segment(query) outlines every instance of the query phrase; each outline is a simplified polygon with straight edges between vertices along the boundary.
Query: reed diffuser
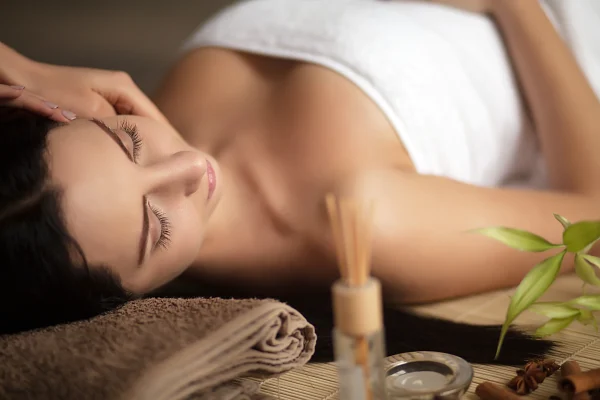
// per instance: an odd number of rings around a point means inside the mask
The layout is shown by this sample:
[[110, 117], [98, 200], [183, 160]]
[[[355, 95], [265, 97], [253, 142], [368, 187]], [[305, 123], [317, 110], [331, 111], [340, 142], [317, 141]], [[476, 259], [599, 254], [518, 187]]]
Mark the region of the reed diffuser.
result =
[[385, 353], [385, 341], [383, 329], [381, 286], [378, 280], [370, 276], [371, 243], [373, 204], [365, 205], [350, 199], [338, 199], [329, 193], [325, 199], [331, 225], [341, 278], [332, 286], [332, 294], [334, 317], [334, 351], [338, 372], [340, 388], [340, 399], [345, 400], [381, 400], [386, 398], [384, 361]]

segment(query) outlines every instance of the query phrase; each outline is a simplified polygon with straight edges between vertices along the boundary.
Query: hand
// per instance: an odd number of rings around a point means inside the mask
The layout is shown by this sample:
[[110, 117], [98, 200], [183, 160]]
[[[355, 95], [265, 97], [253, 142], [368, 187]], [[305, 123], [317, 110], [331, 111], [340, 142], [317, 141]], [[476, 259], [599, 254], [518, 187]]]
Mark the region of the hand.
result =
[[10, 108], [17, 109], [23, 109], [49, 118], [61, 122], [67, 122], [76, 118], [76, 116], [72, 111], [62, 109], [55, 104], [28, 92], [23, 86], [12, 86], [0, 84], [0, 116], [6, 113], [11, 113]]
[[428, 1], [461, 9], [466, 11], [484, 14], [490, 13], [492, 10], [492, 3], [495, 1], [505, 1], [503, 0], [428, 0]]
[[126, 73], [122, 72], [94, 69], [51, 65], [31, 61], [20, 75], [19, 85], [25, 85], [29, 91], [43, 98], [48, 99], [62, 107], [72, 111], [79, 116], [89, 118], [94, 117], [98, 118], [123, 114], [130, 114], [144, 116], [167, 123], [166, 118]]

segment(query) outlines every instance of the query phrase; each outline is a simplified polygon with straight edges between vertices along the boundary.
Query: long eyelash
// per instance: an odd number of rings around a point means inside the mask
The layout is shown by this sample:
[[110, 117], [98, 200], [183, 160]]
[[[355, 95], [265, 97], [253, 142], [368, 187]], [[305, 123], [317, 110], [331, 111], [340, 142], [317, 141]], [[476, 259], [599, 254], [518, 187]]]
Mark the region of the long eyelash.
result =
[[133, 156], [134, 160], [137, 160], [142, 146], [142, 140], [140, 136], [136, 124], [132, 123], [127, 120], [123, 119], [120, 123], [119, 129], [123, 130], [123, 131], [129, 135], [132, 141], [133, 145]]
[[161, 247], [166, 250], [171, 240], [171, 226], [170, 222], [166, 216], [162, 211], [151, 205], [149, 205], [151, 210], [155, 213], [161, 225], [161, 234], [158, 240], [157, 245]]

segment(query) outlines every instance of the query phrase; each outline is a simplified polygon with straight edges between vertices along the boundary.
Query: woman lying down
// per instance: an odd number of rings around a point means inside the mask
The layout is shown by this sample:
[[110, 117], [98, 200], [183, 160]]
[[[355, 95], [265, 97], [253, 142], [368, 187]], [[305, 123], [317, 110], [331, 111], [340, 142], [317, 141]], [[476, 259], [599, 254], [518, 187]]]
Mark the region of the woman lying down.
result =
[[[600, 104], [583, 71], [537, 0], [444, 0], [445, 5], [416, 1], [334, 1], [257, 0], [241, 2], [221, 12], [193, 34], [154, 99], [171, 124], [139, 116], [120, 116], [59, 123], [32, 114], [14, 113], [2, 123], [0, 256], [3, 261], [0, 288], [0, 319], [6, 333], [92, 316], [166, 285], [183, 274], [195, 282], [273, 295], [304, 293], [327, 288], [338, 274], [324, 199], [326, 194], [350, 195], [359, 200], [376, 199], [372, 270], [384, 285], [387, 301], [412, 303], [432, 301], [514, 286], [541, 257], [508, 249], [494, 241], [465, 233], [470, 229], [494, 225], [514, 226], [557, 240], [561, 233], [551, 215], [556, 212], [572, 220], [595, 218], [600, 214], [600, 134]], [[498, 337], [498, 329], [455, 324], [388, 310], [386, 319], [389, 353], [418, 349], [447, 351], [480, 362], [492, 361]], [[317, 306], [293, 303], [318, 329], [321, 359], [329, 357], [330, 302], [326, 296]], [[504, 346], [503, 362], [513, 363], [550, 347], [514, 331]], [[555, 1], [556, 9], [599, 6], [593, 1]], [[473, 9], [461, 10], [446, 5], [464, 5]]]

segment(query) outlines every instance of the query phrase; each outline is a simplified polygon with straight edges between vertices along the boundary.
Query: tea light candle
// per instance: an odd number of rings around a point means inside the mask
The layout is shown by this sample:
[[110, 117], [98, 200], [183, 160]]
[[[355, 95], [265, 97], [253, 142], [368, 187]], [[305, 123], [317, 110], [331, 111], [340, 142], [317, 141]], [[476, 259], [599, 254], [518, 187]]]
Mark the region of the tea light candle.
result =
[[389, 400], [396, 399], [456, 399], [461, 397], [467, 390], [472, 380], [473, 374], [473, 369], [465, 360], [449, 354], [433, 352], [414, 352], [398, 355], [406, 360], [395, 363], [389, 366], [386, 371], [386, 389]]
[[417, 371], [402, 374], [395, 376], [390, 376], [388, 379], [390, 386], [407, 390], [424, 391], [436, 391], [443, 388], [448, 383], [448, 379], [443, 375], [433, 371]]

